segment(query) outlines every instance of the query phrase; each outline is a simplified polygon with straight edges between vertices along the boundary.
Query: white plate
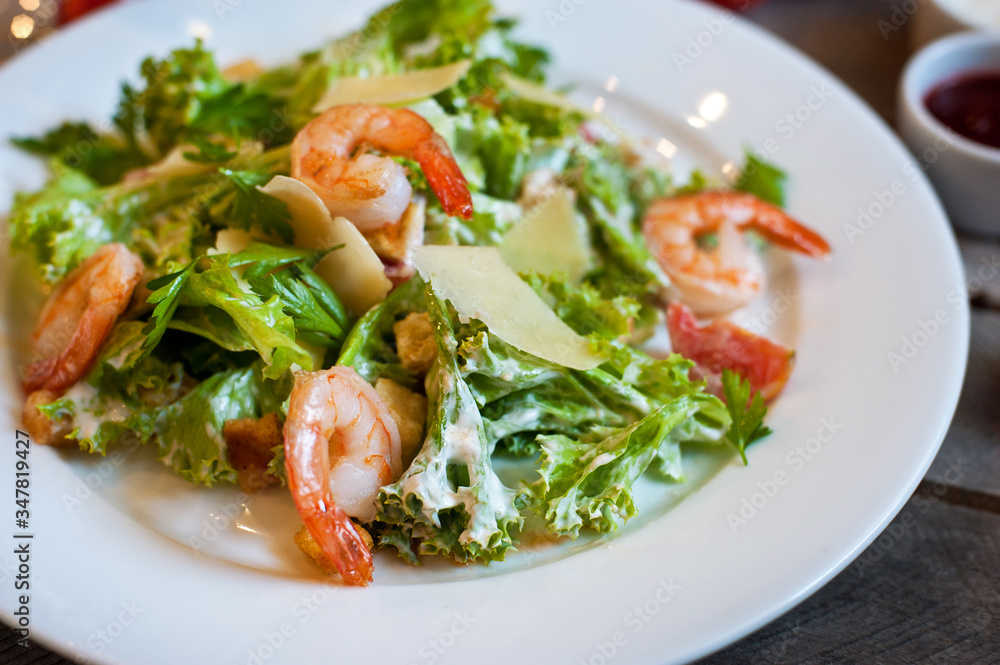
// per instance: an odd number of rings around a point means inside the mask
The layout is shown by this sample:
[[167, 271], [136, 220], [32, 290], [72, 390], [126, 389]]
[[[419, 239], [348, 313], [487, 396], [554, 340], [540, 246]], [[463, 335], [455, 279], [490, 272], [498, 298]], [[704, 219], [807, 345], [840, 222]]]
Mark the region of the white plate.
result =
[[[936, 198], [889, 130], [844, 86], [788, 47], [713, 7], [683, 2], [521, 2], [503, 4], [524, 19], [522, 35], [553, 50], [557, 80], [579, 82], [578, 97], [592, 104], [597, 96], [626, 131], [671, 141], [679, 174], [697, 162], [712, 171], [739, 157], [743, 145], [764, 149], [792, 174], [788, 208], [833, 241], [834, 256], [829, 264], [779, 256], [777, 285], [787, 296], [744, 316], [765, 323], [799, 350], [793, 378], [768, 419], [776, 434], [752, 448], [748, 469], [731, 459], [696, 459], [693, 484], [681, 490], [645, 483], [641, 519], [616, 538], [563, 547], [530, 546], [504, 566], [459, 568], [440, 563], [413, 570], [382, 556], [373, 586], [364, 590], [325, 585], [288, 543], [298, 519], [281, 491], [244, 501], [232, 489], [199, 490], [173, 477], [140, 451], [103, 460], [39, 447], [32, 449], [32, 637], [61, 652], [107, 663], [206, 663], [433, 662], [675, 663], [722, 648], [787, 610], [845, 567], [888, 523], [911, 493], [938, 449], [956, 404], [966, 359], [969, 319], [957, 249]], [[103, 120], [111, 113], [120, 79], [133, 76], [141, 57], [189, 43], [191, 34], [208, 34], [223, 63], [250, 56], [274, 63], [359, 25], [376, 5], [370, 2], [286, 1], [279, 16], [271, 4], [185, 0], [126, 4], [98, 14], [27, 52], [0, 71], [0, 126], [5, 134], [36, 133], [69, 116]], [[0, 146], [0, 210], [17, 189], [38, 187], [45, 175], [41, 164]], [[16, 367], [3, 355], [0, 431], [13, 432], [20, 417]], [[27, 280], [5, 259], [0, 311], [11, 311]], [[13, 623], [12, 556], [2, 555], [4, 621]], [[3, 315], [3, 339], [11, 340], [28, 317]], [[0, 483], [13, 483], [13, 449], [0, 457]]]

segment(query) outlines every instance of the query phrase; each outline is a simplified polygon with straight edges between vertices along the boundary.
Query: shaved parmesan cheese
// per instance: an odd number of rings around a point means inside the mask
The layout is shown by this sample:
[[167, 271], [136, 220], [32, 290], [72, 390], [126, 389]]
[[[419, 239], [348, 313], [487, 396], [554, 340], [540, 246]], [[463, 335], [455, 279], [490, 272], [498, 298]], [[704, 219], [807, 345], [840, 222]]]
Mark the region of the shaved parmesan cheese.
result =
[[499, 76], [502, 83], [514, 94], [528, 101], [539, 104], [587, 114], [588, 112], [567, 97], [556, 92], [546, 87], [518, 77], [503, 71]]
[[197, 152], [197, 148], [189, 144], [174, 146], [160, 161], [132, 172], [139, 173], [144, 177], [166, 177], [171, 178], [200, 173], [217, 167], [217, 165], [188, 161], [183, 154], [187, 152]]
[[500, 78], [510, 91], [521, 98], [533, 103], [560, 108], [567, 111], [580, 113], [587, 117], [599, 122], [612, 130], [614, 134], [618, 134], [622, 131], [611, 119], [601, 113], [582, 107], [567, 97], [539, 84], [517, 77], [507, 72], [501, 72]]
[[432, 96], [455, 85], [467, 72], [472, 64], [469, 60], [463, 60], [451, 64], [433, 68], [416, 70], [400, 74], [362, 78], [354, 77], [344, 77], [334, 80], [319, 101], [311, 110], [315, 113], [321, 113], [333, 106], [344, 104], [360, 104], [389, 105], [406, 103]]
[[358, 229], [343, 217], [333, 218], [318, 196], [306, 185], [292, 178], [276, 175], [261, 191], [285, 202], [291, 214], [296, 246], [321, 249], [343, 244], [345, 246], [330, 253], [317, 264], [315, 270], [334, 290], [348, 309], [358, 316], [385, 298], [393, 285], [385, 274], [383, 264]]
[[[221, 229], [216, 236], [216, 246], [207, 250], [207, 255], [235, 254], [247, 248], [249, 244], [255, 240], [249, 232], [239, 229]], [[231, 267], [230, 271], [242, 291], [249, 294], [254, 292], [243, 276], [249, 266]]]
[[234, 254], [244, 250], [254, 241], [254, 237], [247, 231], [239, 229], [221, 229], [216, 236], [216, 243], [215, 247], [208, 250], [208, 254], [220, 254], [229, 253]]
[[564, 274], [571, 283], [577, 284], [589, 269], [591, 257], [585, 225], [577, 217], [571, 191], [564, 187], [558, 187], [551, 195], [533, 208], [505, 234], [499, 250], [505, 262], [517, 272], [536, 272], [547, 275], [559, 272]]
[[496, 336], [519, 349], [545, 360], [575, 369], [585, 370], [597, 367], [605, 360], [591, 351], [588, 341], [569, 328], [545, 303], [538, 294], [504, 263], [498, 250], [493, 247], [451, 246], [421, 246], [415, 251], [414, 263], [421, 276], [429, 282], [438, 296], [451, 302], [463, 322], [473, 319], [481, 320]]

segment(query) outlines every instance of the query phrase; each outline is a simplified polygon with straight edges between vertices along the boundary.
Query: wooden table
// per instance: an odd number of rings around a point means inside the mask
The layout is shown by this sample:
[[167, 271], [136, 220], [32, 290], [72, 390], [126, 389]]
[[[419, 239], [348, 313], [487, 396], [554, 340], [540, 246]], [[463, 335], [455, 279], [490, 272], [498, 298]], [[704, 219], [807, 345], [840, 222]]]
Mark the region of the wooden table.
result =
[[[989, 283], [973, 295], [972, 332], [969, 368], [956, 416], [938, 457], [922, 483], [895, 521], [851, 566], [797, 608], [729, 648], [701, 661], [701, 665], [736, 663], [977, 663], [1000, 662], [1000, 410], [994, 401], [1000, 396], [1000, 282]], [[884, 39], [876, 24], [891, 14], [894, 0], [773, 0], [748, 15], [816, 59], [853, 87], [890, 123], [894, 115], [895, 84], [908, 52], [905, 29]], [[0, 625], [0, 661], [20, 665], [67, 665], [71, 662], [36, 646], [25, 652], [14, 648], [12, 632]], [[964, 239], [960, 240], [967, 265], [977, 267], [983, 258], [1000, 258], [1000, 244]]]

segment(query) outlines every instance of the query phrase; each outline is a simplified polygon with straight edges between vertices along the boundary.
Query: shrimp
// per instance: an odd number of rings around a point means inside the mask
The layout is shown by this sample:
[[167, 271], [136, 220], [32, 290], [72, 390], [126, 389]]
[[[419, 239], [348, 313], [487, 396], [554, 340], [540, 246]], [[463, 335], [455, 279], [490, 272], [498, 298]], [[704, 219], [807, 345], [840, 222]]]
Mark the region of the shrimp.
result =
[[379, 489], [401, 475], [401, 444], [399, 432], [392, 416], [374, 389], [350, 367], [337, 366], [327, 370], [297, 373], [289, 402], [288, 415], [283, 431], [288, 483], [299, 514], [306, 528], [348, 584], [365, 586], [372, 578], [372, 555], [348, 516], [369, 522], [375, 515], [375, 500]]
[[346, 217], [363, 232], [398, 222], [411, 200], [412, 190], [403, 166], [388, 157], [363, 151], [370, 147], [388, 154], [414, 159], [420, 166], [431, 188], [440, 200], [445, 212], [469, 220], [472, 214], [472, 201], [466, 180], [444, 140], [425, 119], [410, 110], [363, 105], [333, 106], [304, 127], [296, 136], [291, 147], [291, 175], [314, 190], [333, 215]]
[[51, 295], [42, 310], [38, 326], [32, 337], [33, 354], [38, 359], [27, 368], [22, 385], [27, 394], [43, 389], [59, 395], [79, 380], [93, 363], [104, 341], [121, 315], [128, 307], [134, 290], [142, 278], [144, 267], [143, 261], [119, 242], [103, 246], [66, 277]]
[[[749, 194], [736, 192], [707, 191], [687, 196], [657, 199], [648, 207], [643, 220], [643, 232], [650, 250], [671, 280], [675, 295], [701, 317], [724, 315], [746, 304], [762, 292], [766, 281], [766, 274], [759, 256], [747, 243], [741, 232], [748, 229], [756, 231], [774, 244], [817, 258], [824, 258], [831, 252], [828, 243], [819, 235], [796, 221], [779, 209]], [[699, 236], [715, 232], [718, 244], [712, 251], [699, 247]]]

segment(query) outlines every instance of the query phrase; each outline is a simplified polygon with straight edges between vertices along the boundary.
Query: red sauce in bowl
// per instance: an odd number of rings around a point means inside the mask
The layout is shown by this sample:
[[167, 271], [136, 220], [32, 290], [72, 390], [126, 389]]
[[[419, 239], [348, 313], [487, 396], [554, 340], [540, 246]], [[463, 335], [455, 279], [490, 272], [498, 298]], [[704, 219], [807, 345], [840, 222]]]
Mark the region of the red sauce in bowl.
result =
[[928, 109], [937, 119], [960, 135], [982, 144], [1000, 149], [1000, 71], [964, 75], [944, 81], [933, 88], [926, 96], [925, 103]]

